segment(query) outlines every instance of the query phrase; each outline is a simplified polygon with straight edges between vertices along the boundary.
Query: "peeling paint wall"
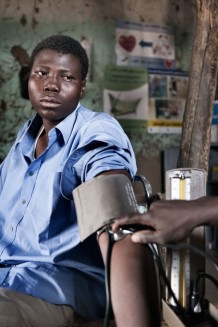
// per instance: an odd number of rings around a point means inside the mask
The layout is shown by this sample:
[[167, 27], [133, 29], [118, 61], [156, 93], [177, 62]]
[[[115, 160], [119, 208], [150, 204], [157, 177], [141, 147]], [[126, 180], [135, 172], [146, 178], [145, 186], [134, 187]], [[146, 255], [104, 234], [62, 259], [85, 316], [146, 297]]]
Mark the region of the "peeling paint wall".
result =
[[[115, 64], [115, 53], [114, 49], [115, 37], [115, 20], [119, 18], [135, 22], [141, 22], [164, 25], [170, 25], [175, 27], [177, 58], [177, 68], [188, 70], [192, 38], [193, 10], [190, 0], [80, 0], [29, 0], [0, 0], [0, 158], [3, 159], [9, 150], [19, 128], [24, 121], [34, 114], [28, 100], [23, 99], [20, 95], [19, 76], [21, 65], [30, 54], [34, 46], [44, 37], [57, 33], [67, 34], [79, 40], [83, 37], [90, 37], [93, 41], [91, 76], [83, 102], [85, 106], [97, 111], [102, 111], [102, 91], [104, 67], [108, 64]], [[159, 191], [160, 185], [160, 151], [165, 147], [179, 145], [180, 135], [151, 135], [133, 131], [129, 135], [137, 157], [139, 172], [147, 176], [154, 186], [154, 191]]]

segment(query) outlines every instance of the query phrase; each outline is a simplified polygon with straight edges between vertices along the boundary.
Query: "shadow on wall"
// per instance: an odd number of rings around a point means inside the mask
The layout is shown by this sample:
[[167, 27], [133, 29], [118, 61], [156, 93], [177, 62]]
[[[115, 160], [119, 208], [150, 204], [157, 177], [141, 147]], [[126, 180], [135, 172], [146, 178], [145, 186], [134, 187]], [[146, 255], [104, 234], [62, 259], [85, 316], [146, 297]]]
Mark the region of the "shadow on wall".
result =
[[19, 45], [16, 45], [12, 47], [11, 52], [15, 59], [19, 63], [21, 67], [19, 72], [20, 92], [21, 97], [25, 99], [29, 99], [28, 91], [28, 87], [29, 69], [29, 64], [30, 58], [26, 50], [24, 49]]

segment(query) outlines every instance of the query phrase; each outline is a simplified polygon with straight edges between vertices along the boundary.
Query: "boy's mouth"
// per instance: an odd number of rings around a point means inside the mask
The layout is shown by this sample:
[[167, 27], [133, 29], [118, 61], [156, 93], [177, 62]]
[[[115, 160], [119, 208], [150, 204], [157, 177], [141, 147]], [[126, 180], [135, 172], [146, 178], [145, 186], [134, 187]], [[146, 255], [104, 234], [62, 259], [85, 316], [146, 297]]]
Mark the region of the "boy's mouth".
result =
[[44, 107], [50, 108], [54, 108], [60, 106], [61, 103], [53, 96], [46, 96], [40, 99], [41, 106], [42, 105]]

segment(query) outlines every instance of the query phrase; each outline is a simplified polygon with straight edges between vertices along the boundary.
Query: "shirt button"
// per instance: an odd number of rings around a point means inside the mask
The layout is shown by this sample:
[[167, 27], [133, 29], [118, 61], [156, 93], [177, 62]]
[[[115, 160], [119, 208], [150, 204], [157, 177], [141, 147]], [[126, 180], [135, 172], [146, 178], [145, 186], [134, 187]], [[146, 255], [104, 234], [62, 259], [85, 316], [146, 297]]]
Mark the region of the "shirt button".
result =
[[12, 233], [14, 229], [13, 226], [10, 226], [9, 229]]
[[33, 176], [34, 172], [32, 171], [30, 171], [29, 174], [29, 176]]
[[25, 204], [26, 202], [26, 200], [24, 198], [22, 201], [22, 204]]

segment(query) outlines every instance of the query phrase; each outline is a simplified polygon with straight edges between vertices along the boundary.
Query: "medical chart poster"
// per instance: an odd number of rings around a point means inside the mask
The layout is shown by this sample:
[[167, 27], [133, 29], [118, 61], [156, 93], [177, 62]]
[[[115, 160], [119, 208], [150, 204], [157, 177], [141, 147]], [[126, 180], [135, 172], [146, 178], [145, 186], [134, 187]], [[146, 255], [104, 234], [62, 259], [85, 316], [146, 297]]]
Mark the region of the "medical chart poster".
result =
[[188, 87], [188, 76], [187, 72], [175, 71], [153, 71], [149, 70], [149, 100], [148, 123], [148, 133], [181, 133], [181, 130], [184, 112]]
[[218, 102], [217, 100], [215, 101], [214, 102], [213, 114], [212, 118], [211, 135], [211, 142], [213, 143], [218, 142]]
[[214, 104], [213, 112], [212, 123], [214, 125], [218, 125], [218, 101], [216, 100], [215, 99]]
[[188, 84], [188, 79], [187, 75], [179, 75], [167, 73], [162, 73], [149, 73], [149, 118], [154, 119], [180, 120], [182, 120], [183, 116], [186, 99]]
[[148, 111], [148, 77], [147, 70], [142, 68], [127, 67], [123, 67], [111, 65], [106, 67], [105, 71], [104, 82], [103, 100], [104, 104], [104, 111], [108, 113], [118, 119], [146, 119]]
[[174, 33], [172, 27], [168, 26], [163, 26], [151, 25], [140, 23], [136, 23], [125, 21], [117, 20], [116, 25], [116, 42], [115, 44], [116, 60], [117, 65], [126, 66], [145, 67], [155, 69], [175, 69], [175, 50]]

